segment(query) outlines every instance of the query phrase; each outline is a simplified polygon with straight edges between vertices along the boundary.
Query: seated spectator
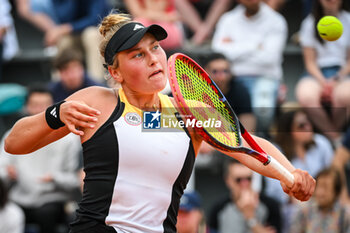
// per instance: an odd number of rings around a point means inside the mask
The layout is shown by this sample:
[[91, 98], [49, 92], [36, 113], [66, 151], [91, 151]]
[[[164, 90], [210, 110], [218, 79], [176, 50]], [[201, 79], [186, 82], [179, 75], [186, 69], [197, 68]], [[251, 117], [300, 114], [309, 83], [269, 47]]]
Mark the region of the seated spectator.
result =
[[[312, 125], [306, 114], [301, 110], [293, 109], [281, 114], [277, 120], [277, 124], [274, 135], [274, 140], [278, 147], [286, 156], [296, 168], [308, 171], [313, 178], [323, 169], [327, 167], [332, 163], [334, 151], [330, 142], [325, 136], [315, 133]], [[289, 200], [289, 196], [284, 194], [282, 190], [280, 190], [280, 184], [275, 180], [270, 178], [266, 178], [266, 184], [265, 191], [266, 195], [274, 198], [282, 203], [287, 203]]]
[[128, 11], [134, 18], [134, 20], [139, 22], [146, 26], [153, 24], [157, 24], [163, 27], [167, 32], [169, 36], [164, 40], [160, 42], [161, 46], [167, 53], [181, 49], [183, 45], [184, 41], [184, 35], [182, 27], [182, 24], [177, 11], [174, 0], [165, 0], [161, 1], [155, 0], [124, 0], [124, 2]]
[[230, 63], [224, 55], [219, 53], [212, 53], [207, 56], [203, 65], [204, 68], [223, 93], [239, 119], [248, 131], [253, 132], [255, 131], [256, 119], [253, 112], [251, 104], [251, 100], [250, 95], [247, 89], [241, 83], [236, 81], [235, 77], [231, 74], [230, 67]]
[[[66, 215], [64, 207], [67, 202], [72, 199], [71, 195], [74, 190], [79, 189], [79, 181], [77, 171], [81, 149], [79, 137], [73, 134], [70, 134], [65, 137], [43, 148], [25, 156], [21, 155], [11, 155], [4, 151], [4, 138], [1, 142], [0, 155], [0, 176], [8, 182], [10, 182], [11, 188], [9, 192], [9, 198], [23, 209], [26, 219], [26, 224], [34, 224], [38, 226], [41, 233], [55, 233], [58, 223], [65, 223]], [[51, 93], [46, 89], [42, 87], [33, 87], [28, 92], [27, 102], [25, 107], [28, 115], [34, 115], [45, 110], [54, 103]]]
[[[300, 43], [302, 48], [305, 68], [308, 73], [302, 77], [297, 84], [295, 92], [297, 100], [309, 116], [318, 131], [325, 135], [336, 144], [339, 140], [342, 132], [349, 115], [347, 108], [350, 106], [350, 97], [349, 93], [350, 85], [350, 80], [349, 76], [350, 72], [350, 29], [350, 13], [346, 11], [349, 1], [341, 0], [331, 1], [315, 0], [312, 11], [302, 22], [300, 32]], [[316, 29], [317, 22], [325, 15], [331, 15], [335, 16], [342, 22], [344, 30], [343, 35], [337, 40], [332, 42], [321, 39]]]
[[317, 233], [344, 232], [350, 232], [350, 211], [348, 207], [339, 203], [339, 197], [342, 187], [341, 178], [337, 170], [332, 168], [328, 168], [323, 170], [317, 175], [316, 182], [317, 183], [314, 195], [314, 198], [300, 206], [292, 218], [292, 224], [289, 233]]
[[7, 187], [2, 179], [0, 177], [0, 220], [1, 218], [0, 225], [0, 232], [3, 233], [22, 233], [24, 232], [25, 220], [24, 214], [21, 208], [19, 207], [14, 203], [8, 200], [8, 192]]
[[44, 41], [45, 47], [57, 46], [59, 51], [68, 48], [79, 48], [85, 55], [88, 72], [99, 81], [103, 80], [104, 71], [102, 63], [101, 57], [97, 48], [101, 38], [96, 27], [104, 16], [108, 14], [111, 8], [106, 0], [79, 0], [75, 1], [67, 0], [16, 0], [16, 5], [19, 15], [40, 29], [44, 34]]
[[209, 233], [209, 230], [206, 225], [204, 211], [203, 213], [200, 196], [197, 192], [193, 191], [191, 192], [185, 192], [181, 198], [180, 203], [178, 214], [176, 227], [177, 229], [177, 233]]
[[0, 82], [2, 78], [2, 71], [3, 61], [5, 61], [9, 60], [17, 53], [18, 49], [18, 43], [13, 20], [11, 13], [11, 5], [9, 1], [7, 0], [0, 0], [0, 35]]
[[[206, 56], [202, 64], [204, 68], [223, 93], [237, 116], [244, 126], [249, 132], [255, 132], [256, 119], [252, 110], [250, 96], [245, 86], [238, 82], [236, 80], [231, 73], [230, 68], [230, 63], [223, 54], [213, 52]], [[207, 167], [214, 171], [222, 170], [223, 163], [225, 158], [220, 152], [216, 150], [204, 141], [201, 145], [199, 153], [196, 160], [196, 167]]]
[[101, 86], [102, 84], [98, 83], [92, 79], [90, 75], [86, 71], [83, 64], [83, 58], [81, 53], [77, 50], [65, 49], [58, 54], [55, 58], [53, 62], [53, 66], [58, 72], [58, 76], [59, 81], [56, 81], [49, 83], [49, 90], [53, 93], [54, 102], [58, 102], [63, 100], [75, 92], [83, 88], [97, 85]]
[[282, 77], [282, 59], [287, 37], [287, 23], [283, 16], [269, 7], [261, 0], [254, 1], [246, 0], [239, 0], [240, 4], [230, 11], [225, 13], [218, 21], [212, 42], [212, 50], [223, 53], [231, 62], [231, 70], [236, 80], [244, 85], [248, 90], [252, 99], [252, 104], [253, 110], [257, 118], [257, 134], [267, 137], [268, 131], [275, 115], [275, 108], [277, 104], [279, 90]]
[[229, 9], [231, 5], [231, 0], [176, 0], [178, 10], [185, 27], [186, 37], [195, 45], [200, 45], [207, 41], [207, 40], [211, 40], [212, 34], [217, 22], [221, 15]]
[[269, 233], [280, 232], [281, 224], [281, 217], [278, 203], [272, 199], [262, 195], [260, 195], [252, 189], [251, 183], [253, 172], [247, 167], [232, 158], [228, 158], [225, 170], [224, 178], [228, 189], [229, 189], [230, 195], [227, 199], [221, 200], [212, 208], [209, 217], [209, 227], [213, 232], [230, 233], [234, 230], [235, 233], [248, 233], [252, 232], [257, 233]]

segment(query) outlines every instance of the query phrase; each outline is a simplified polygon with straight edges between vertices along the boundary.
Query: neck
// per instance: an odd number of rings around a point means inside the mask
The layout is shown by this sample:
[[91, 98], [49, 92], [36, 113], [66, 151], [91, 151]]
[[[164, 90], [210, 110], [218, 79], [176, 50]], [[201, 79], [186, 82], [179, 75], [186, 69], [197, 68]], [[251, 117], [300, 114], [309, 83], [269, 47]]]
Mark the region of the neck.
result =
[[331, 204], [324, 206], [319, 206], [319, 210], [323, 213], [326, 213], [332, 210], [333, 208], [334, 203], [331, 203]]
[[246, 8], [245, 14], [248, 18], [253, 16], [257, 14], [260, 8], [260, 5], [256, 6], [258, 7], [250, 8]]
[[231, 194], [231, 197], [234, 203], [236, 203], [239, 198], [239, 196], [236, 192], [236, 195], [233, 191]]
[[226, 85], [221, 85], [221, 87], [219, 87], [222, 93], [225, 95], [228, 93], [230, 85], [228, 82]]
[[303, 159], [305, 156], [305, 147], [303, 143], [297, 142], [295, 146], [295, 152], [297, 157], [301, 159]]
[[153, 111], [160, 110], [160, 100], [158, 95], [158, 91], [157, 93], [145, 94], [135, 92], [126, 90], [124, 88], [124, 92], [127, 99], [130, 104], [142, 110], [147, 111]]
[[325, 15], [329, 15], [337, 17], [339, 13], [339, 11], [337, 10], [330, 9], [328, 10], [324, 10]]

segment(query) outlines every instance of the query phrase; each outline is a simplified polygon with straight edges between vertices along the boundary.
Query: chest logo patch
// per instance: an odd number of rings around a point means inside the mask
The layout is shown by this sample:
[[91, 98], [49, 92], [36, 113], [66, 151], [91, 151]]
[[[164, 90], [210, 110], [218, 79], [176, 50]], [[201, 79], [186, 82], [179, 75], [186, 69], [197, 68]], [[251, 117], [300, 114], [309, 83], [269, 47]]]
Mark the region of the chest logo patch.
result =
[[125, 114], [124, 118], [126, 122], [130, 125], [136, 126], [141, 124], [142, 123], [142, 119], [140, 115], [134, 112], [129, 112]]

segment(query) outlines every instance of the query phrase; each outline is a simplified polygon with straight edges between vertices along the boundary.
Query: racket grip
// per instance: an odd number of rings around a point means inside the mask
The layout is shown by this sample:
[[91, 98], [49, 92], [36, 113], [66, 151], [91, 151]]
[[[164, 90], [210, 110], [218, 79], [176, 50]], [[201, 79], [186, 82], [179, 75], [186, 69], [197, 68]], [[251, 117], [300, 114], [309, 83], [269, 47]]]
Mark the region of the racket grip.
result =
[[283, 166], [275, 159], [271, 156], [269, 156], [270, 158], [270, 162], [266, 165], [277, 178], [281, 181], [286, 184], [288, 188], [291, 188], [293, 186], [294, 182], [294, 177], [290, 171], [289, 171]]

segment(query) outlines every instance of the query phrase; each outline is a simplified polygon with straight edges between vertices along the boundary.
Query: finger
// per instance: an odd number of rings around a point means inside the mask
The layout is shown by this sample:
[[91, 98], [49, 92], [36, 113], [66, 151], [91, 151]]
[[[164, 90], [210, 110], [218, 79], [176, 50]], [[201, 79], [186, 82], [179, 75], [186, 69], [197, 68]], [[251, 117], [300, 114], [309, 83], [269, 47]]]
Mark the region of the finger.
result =
[[298, 193], [302, 187], [303, 183], [303, 175], [301, 170], [297, 169], [294, 173], [294, 182], [293, 186], [292, 186], [290, 191], [293, 193]]
[[71, 123], [70, 124], [74, 125], [76, 129], [77, 128], [94, 128], [95, 126], [95, 122], [86, 122], [86, 121], [74, 118], [71, 118], [71, 119], [67, 121]]
[[77, 103], [76, 103], [74, 107], [79, 111], [79, 112], [84, 113], [87, 115], [93, 116], [97, 116], [101, 114], [98, 110], [91, 107], [85, 104]]
[[299, 190], [293, 190], [293, 194], [298, 200], [302, 201], [306, 201], [311, 197], [314, 190], [315, 181], [314, 180], [308, 173], [304, 171], [300, 171], [299, 174], [301, 179], [302, 184]]
[[96, 117], [90, 116], [80, 112], [75, 112], [71, 113], [73, 118], [78, 121], [87, 122], [97, 122], [98, 119]]
[[304, 174], [305, 186], [304, 184], [305, 196], [307, 197], [312, 195], [313, 194], [316, 182], [314, 178], [308, 173], [305, 171], [304, 170]]
[[308, 200], [313, 194], [315, 189], [316, 183], [315, 179], [311, 177], [309, 184], [308, 195]]
[[83, 136], [84, 134], [84, 132], [80, 130], [76, 129], [75, 125], [71, 124], [68, 124], [67, 126], [70, 131], [75, 134], [79, 136]]
[[290, 189], [285, 183], [281, 182], [280, 183], [280, 184], [284, 192], [289, 195], [290, 193]]
[[75, 119], [74, 122], [75, 127], [78, 128], [76, 127], [83, 128], [94, 128], [95, 126], [95, 124], [79, 120]]

